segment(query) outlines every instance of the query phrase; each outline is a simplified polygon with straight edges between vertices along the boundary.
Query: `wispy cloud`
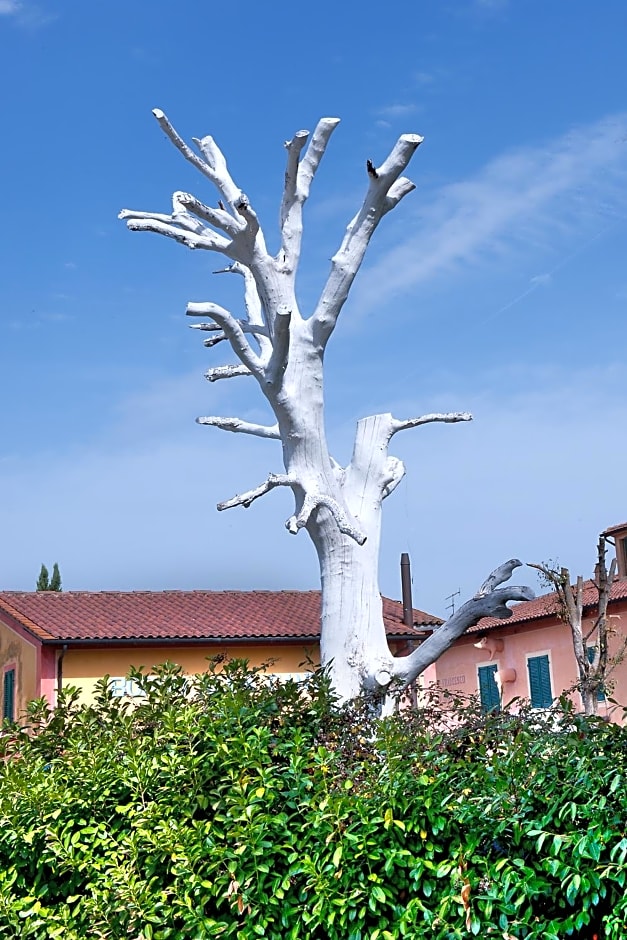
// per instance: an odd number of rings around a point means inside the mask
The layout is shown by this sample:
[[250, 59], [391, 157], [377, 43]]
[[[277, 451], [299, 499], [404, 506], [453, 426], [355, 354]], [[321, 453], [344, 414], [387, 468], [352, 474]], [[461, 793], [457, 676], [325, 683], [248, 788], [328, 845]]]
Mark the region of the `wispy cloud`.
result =
[[377, 118], [376, 123], [377, 128], [390, 128], [395, 122], [407, 120], [421, 110], [417, 104], [413, 103], [403, 103], [397, 102], [376, 109], [374, 113]]
[[556, 232], [577, 232], [600, 220], [615, 219], [617, 209], [622, 210], [627, 206], [627, 114], [619, 114], [590, 125], [577, 128], [563, 136], [535, 148], [527, 147], [506, 153], [493, 160], [471, 178], [443, 186], [419, 210], [419, 224], [409, 226], [413, 234], [401, 240], [363, 273], [354, 288], [359, 310], [370, 312], [392, 297], [469, 262], [497, 256], [522, 244], [541, 243]]
[[376, 111], [377, 116], [384, 119], [393, 120], [403, 118], [409, 115], [414, 114], [418, 111], [418, 106], [414, 103], [395, 103], [378, 108]]
[[0, 0], [0, 16], [12, 16], [17, 25], [26, 29], [38, 29], [49, 24], [57, 18], [56, 14], [46, 10], [37, 4], [29, 2], [25, 3], [20, 0]]
[[436, 75], [432, 72], [418, 71], [413, 74], [413, 80], [417, 86], [421, 87], [433, 84], [436, 80]]

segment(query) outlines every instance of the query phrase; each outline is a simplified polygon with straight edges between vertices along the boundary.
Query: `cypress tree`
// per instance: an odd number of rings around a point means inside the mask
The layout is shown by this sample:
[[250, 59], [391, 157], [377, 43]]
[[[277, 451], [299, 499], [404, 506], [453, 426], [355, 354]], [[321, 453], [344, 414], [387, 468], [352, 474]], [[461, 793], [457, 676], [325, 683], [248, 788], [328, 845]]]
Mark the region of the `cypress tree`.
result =
[[40, 573], [36, 585], [36, 591], [48, 591], [50, 588], [49, 573], [47, 567], [42, 562]]
[[62, 583], [58, 563], [54, 562], [53, 570], [48, 589], [52, 591], [62, 592]]

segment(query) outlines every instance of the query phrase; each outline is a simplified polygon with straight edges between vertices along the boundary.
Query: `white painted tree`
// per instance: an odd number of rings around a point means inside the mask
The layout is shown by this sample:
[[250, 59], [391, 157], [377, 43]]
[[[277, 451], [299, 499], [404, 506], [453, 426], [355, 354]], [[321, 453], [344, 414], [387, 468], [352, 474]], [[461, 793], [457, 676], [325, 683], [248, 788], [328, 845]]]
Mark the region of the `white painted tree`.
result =
[[193, 140], [196, 152], [184, 142], [163, 112], [155, 109], [154, 116], [173, 145], [218, 189], [218, 207], [209, 207], [187, 192], [174, 192], [170, 214], [125, 210], [119, 214], [131, 230], [157, 232], [191, 248], [216, 252], [230, 260], [224, 270], [244, 277], [244, 313], [239, 317], [212, 302], [189, 303], [187, 315], [207, 318], [194, 327], [210, 333], [205, 346], [228, 342], [238, 361], [210, 369], [205, 376], [210, 381], [247, 376], [255, 379], [277, 419], [273, 426], [261, 426], [236, 417], [198, 417], [200, 425], [281, 441], [284, 472], [272, 473], [257, 487], [218, 504], [219, 510], [250, 504], [276, 487], [290, 487], [295, 498], [295, 510], [285, 524], [292, 535], [305, 527], [313, 542], [319, 558], [322, 594], [321, 625], [321, 662], [328, 664], [335, 689], [343, 700], [365, 692], [382, 702], [390, 689], [407, 686], [469, 627], [485, 616], [510, 617], [507, 601], [529, 599], [534, 592], [523, 586], [500, 587], [520, 562], [514, 559], [497, 568], [475, 596], [406, 658], [393, 656], [385, 634], [378, 580], [378, 564], [382, 502], [396, 487], [406, 471], [401, 461], [387, 453], [391, 438], [399, 431], [437, 422], [458, 422], [472, 419], [468, 413], [430, 414], [401, 420], [382, 413], [358, 421], [351, 463], [342, 468], [329, 453], [325, 430], [323, 400], [323, 356], [372, 236], [382, 218], [416, 187], [402, 174], [423, 138], [413, 134], [402, 135], [380, 167], [367, 161], [367, 191], [359, 211], [349, 223], [314, 310], [307, 316], [299, 309], [295, 287], [303, 230], [303, 210], [312, 182], [338, 119], [322, 118], [312, 134], [301, 129], [286, 143], [287, 165], [280, 214], [280, 248], [276, 255], [270, 254], [256, 214], [247, 196], [231, 178], [225, 158], [211, 136]]

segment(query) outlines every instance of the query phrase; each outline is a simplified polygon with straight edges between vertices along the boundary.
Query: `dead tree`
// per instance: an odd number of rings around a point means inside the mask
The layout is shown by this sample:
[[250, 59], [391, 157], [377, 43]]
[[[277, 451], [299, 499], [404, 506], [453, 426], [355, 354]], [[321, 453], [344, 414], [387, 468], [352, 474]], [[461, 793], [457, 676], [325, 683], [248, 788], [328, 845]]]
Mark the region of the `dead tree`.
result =
[[570, 629], [578, 674], [577, 688], [581, 694], [585, 715], [597, 715], [600, 696], [604, 694], [612, 671], [624, 657], [627, 641], [611, 656], [609, 652], [609, 640], [613, 632], [611, 627], [608, 606], [616, 570], [616, 558], [612, 559], [609, 570], [606, 563], [606, 538], [600, 534], [597, 549], [597, 564], [592, 585], [596, 593], [588, 623], [584, 624], [586, 601], [586, 585], [582, 576], [578, 576], [573, 585], [569, 569], [546, 563], [529, 565], [540, 571], [545, 581], [556, 593], [559, 617]]
[[480, 592], [408, 657], [394, 658], [386, 639], [378, 580], [378, 563], [382, 501], [394, 491], [406, 471], [401, 461], [388, 453], [390, 441], [397, 432], [435, 422], [470, 421], [468, 413], [432, 414], [401, 419], [382, 413], [358, 421], [352, 457], [347, 467], [340, 466], [328, 452], [323, 407], [323, 362], [325, 351], [374, 232], [382, 218], [416, 187], [402, 174], [423, 139], [415, 134], [402, 135], [382, 164], [366, 163], [367, 189], [361, 208], [349, 223], [315, 307], [305, 315], [298, 307], [295, 288], [303, 230], [303, 210], [312, 182], [338, 119], [320, 119], [312, 135], [301, 129], [286, 143], [287, 163], [280, 213], [280, 249], [272, 256], [250, 200], [231, 177], [225, 158], [211, 136], [193, 140], [196, 151], [187, 145], [161, 110], [154, 110], [154, 116], [173, 145], [217, 188], [218, 206], [209, 206], [187, 192], [174, 192], [170, 214], [125, 210], [119, 214], [131, 230], [155, 232], [173, 239], [187, 247], [212, 251], [229, 259], [223, 270], [243, 277], [244, 309], [238, 317], [214, 302], [190, 302], [186, 314], [204, 319], [194, 327], [209, 334], [205, 345], [229, 345], [237, 361], [209, 369], [205, 376], [210, 382], [239, 377], [254, 377], [274, 414], [276, 422], [266, 427], [235, 417], [211, 416], [196, 419], [203, 425], [280, 441], [284, 470], [272, 473], [260, 484], [217, 505], [219, 510], [249, 505], [278, 486], [292, 489], [296, 508], [285, 524], [292, 535], [305, 528], [313, 541], [319, 558], [322, 594], [321, 627], [321, 662], [329, 665], [334, 686], [342, 700], [366, 691], [382, 701], [391, 685], [406, 686], [470, 626], [485, 616], [509, 617], [508, 601], [528, 599], [534, 595], [528, 587], [499, 587], [519, 562], [511, 561], [497, 569]]

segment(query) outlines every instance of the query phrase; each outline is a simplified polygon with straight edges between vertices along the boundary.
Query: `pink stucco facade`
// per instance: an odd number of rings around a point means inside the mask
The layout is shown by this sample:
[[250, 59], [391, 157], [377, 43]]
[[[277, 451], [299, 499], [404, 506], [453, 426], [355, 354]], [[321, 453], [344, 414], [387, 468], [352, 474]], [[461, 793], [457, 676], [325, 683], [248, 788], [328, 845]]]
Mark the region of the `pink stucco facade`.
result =
[[[577, 682], [578, 674], [569, 627], [553, 615], [532, 621], [510, 623], [503, 620], [503, 625], [489, 631], [481, 641], [481, 631], [465, 635], [443, 654], [435, 665], [435, 680], [440, 687], [470, 694], [479, 694], [479, 667], [496, 663], [503, 705], [516, 698], [530, 699], [529, 657], [548, 656], [551, 690], [554, 698], [573, 688]], [[627, 706], [627, 659], [623, 659], [611, 673], [609, 694], [604, 702], [598, 702], [598, 713], [620, 723], [624, 722], [622, 706]], [[620, 648], [627, 633], [627, 599], [610, 603], [611, 627], [610, 656]], [[577, 708], [581, 708], [581, 697], [575, 692], [571, 698]], [[587, 642], [593, 647], [595, 638], [593, 634]], [[592, 621], [589, 617], [585, 625], [592, 628]], [[620, 705], [612, 704], [612, 699], [616, 700]]]

